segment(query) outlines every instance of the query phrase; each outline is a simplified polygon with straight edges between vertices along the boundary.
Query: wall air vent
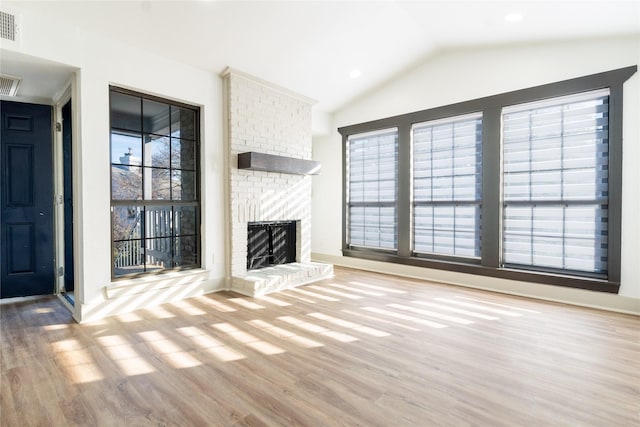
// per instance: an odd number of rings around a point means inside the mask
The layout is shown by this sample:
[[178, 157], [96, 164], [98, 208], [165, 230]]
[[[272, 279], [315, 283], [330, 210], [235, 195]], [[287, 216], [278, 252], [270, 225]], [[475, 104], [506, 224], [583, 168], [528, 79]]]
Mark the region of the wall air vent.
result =
[[5, 75], [0, 75], [0, 95], [14, 97], [17, 95], [17, 92], [21, 79], [16, 77]]
[[0, 11], [0, 38], [12, 41], [16, 41], [17, 37], [17, 24], [15, 15], [6, 12]]

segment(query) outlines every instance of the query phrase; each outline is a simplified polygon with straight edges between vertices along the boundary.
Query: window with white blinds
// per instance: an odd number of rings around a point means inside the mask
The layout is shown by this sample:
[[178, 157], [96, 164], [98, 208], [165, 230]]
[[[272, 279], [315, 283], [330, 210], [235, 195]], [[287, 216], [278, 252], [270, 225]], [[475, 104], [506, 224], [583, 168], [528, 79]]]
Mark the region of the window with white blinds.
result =
[[608, 229], [608, 212], [609, 90], [600, 90], [549, 100], [506, 107], [502, 109], [503, 137], [503, 263], [546, 269], [559, 269], [601, 274], [607, 274]]
[[622, 275], [622, 199], [623, 133], [634, 123], [623, 125], [625, 82], [637, 72], [637, 65], [623, 68], [341, 127], [344, 160], [343, 171], [342, 256], [521, 281], [615, 293], [619, 291]]
[[482, 113], [467, 115], [420, 123], [412, 125], [413, 195], [413, 251], [417, 254], [432, 254], [468, 257], [480, 257], [481, 200], [482, 196]]
[[352, 135], [348, 137], [347, 162], [348, 184], [348, 241], [351, 246], [385, 249], [397, 249], [397, 212], [398, 172], [398, 130], [394, 128], [375, 132]]

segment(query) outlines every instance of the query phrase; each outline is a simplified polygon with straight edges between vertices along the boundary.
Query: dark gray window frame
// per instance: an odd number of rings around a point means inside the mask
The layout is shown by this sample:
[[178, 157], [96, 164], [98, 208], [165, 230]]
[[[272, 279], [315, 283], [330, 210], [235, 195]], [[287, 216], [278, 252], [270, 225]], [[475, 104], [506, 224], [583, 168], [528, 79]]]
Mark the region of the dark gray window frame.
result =
[[[200, 116], [201, 111], [199, 107], [123, 88], [116, 86], [109, 86], [109, 99], [112, 92], [138, 97], [145, 100], [155, 101], [177, 107], [193, 110], [195, 114], [195, 157], [194, 161], [195, 173], [195, 200], [184, 202], [173, 200], [121, 200], [112, 198], [112, 179], [110, 171], [110, 203], [112, 212], [115, 206], [157, 207], [172, 206], [194, 206], [196, 210], [196, 259], [194, 263], [186, 266], [167, 268], [157, 271], [137, 273], [116, 276], [114, 264], [114, 247], [113, 224], [110, 220], [111, 254], [111, 280], [116, 281], [163, 274], [168, 272], [195, 269], [201, 267], [201, 250], [202, 246], [201, 225], [201, 175], [200, 152], [201, 147]], [[113, 129], [111, 121], [111, 103], [109, 103], [109, 113], [110, 117], [109, 128], [110, 136]], [[109, 163], [111, 172], [111, 157]], [[142, 242], [147, 238], [143, 237]]]
[[[614, 70], [477, 99], [343, 127], [338, 129], [343, 141], [342, 159], [343, 175], [343, 190], [347, 184], [346, 148], [349, 135], [397, 127], [399, 136], [397, 221], [398, 247], [396, 251], [386, 251], [350, 247], [347, 240], [347, 193], [343, 191], [342, 239], [342, 251], [344, 256], [508, 279], [615, 293], [619, 291], [621, 270], [622, 146], [623, 122], [623, 84], [638, 70], [636, 65]], [[547, 99], [605, 88], [609, 88], [609, 197], [608, 276], [581, 276], [549, 272], [501, 267], [502, 211], [501, 184], [501, 109], [506, 106]], [[482, 238], [481, 258], [477, 261], [447, 256], [415, 256], [411, 251], [411, 128], [413, 124], [482, 111], [483, 118], [482, 173]]]

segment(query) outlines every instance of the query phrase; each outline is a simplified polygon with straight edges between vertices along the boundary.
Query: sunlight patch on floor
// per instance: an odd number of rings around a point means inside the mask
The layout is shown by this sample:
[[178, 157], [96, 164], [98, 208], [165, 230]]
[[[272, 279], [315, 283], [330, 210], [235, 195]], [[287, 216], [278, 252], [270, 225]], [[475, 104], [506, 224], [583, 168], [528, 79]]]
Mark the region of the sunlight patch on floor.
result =
[[492, 302], [470, 297], [463, 296], [459, 296], [456, 298], [467, 300], [479, 302], [485, 304], [501, 307], [506, 308], [511, 310], [515, 310], [522, 311], [535, 314], [539, 314], [540, 312], [533, 310], [523, 308], [512, 305], [508, 305], [499, 303]]
[[237, 311], [237, 309], [233, 307], [216, 300], [212, 296], [204, 296], [199, 298], [198, 301], [205, 305], [209, 306], [215, 310], [224, 313]]
[[97, 341], [102, 345], [109, 356], [118, 366], [125, 375], [130, 376], [148, 374], [156, 371], [156, 369], [137, 353], [131, 344], [118, 335], [96, 337]]
[[401, 310], [436, 318], [442, 320], [448, 321], [459, 324], [466, 325], [472, 324], [475, 322], [473, 321], [454, 316], [448, 315], [426, 310], [416, 308], [404, 305], [398, 304], [387, 304], [388, 307], [400, 309]]
[[381, 286], [362, 283], [363, 282], [353, 281], [348, 282], [352, 285], [363, 287], [376, 290], [382, 291], [388, 293], [401, 294], [405, 294], [408, 292], [406, 291], [400, 290], [388, 287]]
[[104, 378], [104, 374], [86, 349], [66, 351], [55, 356], [56, 361], [60, 364], [73, 384], [80, 384], [103, 380]]
[[307, 315], [317, 319], [325, 321], [332, 324], [364, 333], [371, 336], [380, 337], [390, 336], [390, 334], [379, 330], [348, 321], [330, 316], [325, 314], [315, 312], [317, 313], [310, 313]]
[[271, 324], [263, 320], [256, 319], [252, 320], [246, 322], [254, 327], [259, 329], [276, 337], [282, 339], [289, 341], [304, 348], [321, 347], [325, 345], [313, 340], [296, 334], [288, 330]]
[[325, 288], [327, 287], [314, 285], [309, 285], [305, 287], [307, 288], [317, 290], [323, 292], [353, 300], [362, 299], [363, 297], [361, 296], [330, 289]]
[[271, 355], [283, 353], [285, 352], [285, 350], [262, 340], [228, 323], [221, 323], [210, 325], [213, 327], [224, 333], [234, 340], [259, 352], [266, 355]]
[[252, 309], [252, 310], [257, 309], [262, 309], [266, 308], [262, 305], [255, 303], [244, 298], [229, 298], [228, 301], [232, 302], [245, 308]]
[[342, 312], [347, 314], [376, 322], [390, 325], [411, 331], [420, 331], [420, 329], [400, 323], [379, 317], [373, 316], [367, 314], [361, 313], [355, 311], [343, 309]]
[[330, 283], [325, 286], [335, 287], [334, 288], [342, 289], [362, 294], [369, 296], [385, 296], [386, 294], [382, 292], [372, 291], [368, 290], [364, 290], [339, 284], [334, 283]]
[[413, 303], [437, 309], [456, 313], [461, 314], [472, 317], [487, 320], [498, 320], [501, 318], [485, 314], [475, 312], [442, 304], [434, 303], [423, 301], [412, 301]]
[[285, 291], [284, 295], [289, 298], [292, 298], [298, 301], [299, 301], [310, 304], [314, 304], [318, 303], [314, 300], [300, 296], [301, 295], [295, 295], [290, 292], [292, 290], [287, 290], [289, 291]]
[[185, 300], [181, 300], [171, 304], [175, 307], [181, 310], [187, 314], [188, 315], [205, 315], [206, 313], [205, 311], [195, 306], [189, 302]]
[[161, 307], [153, 307], [155, 308], [145, 310], [149, 313], [149, 314], [158, 319], [163, 319], [172, 318], [176, 315], [172, 313]]
[[122, 322], [124, 323], [128, 323], [135, 322], [143, 320], [138, 314], [134, 312], [129, 312], [131, 313], [126, 313], [114, 316], [117, 320]]
[[290, 292], [294, 292], [302, 294], [308, 296], [320, 299], [327, 301], [337, 302], [341, 300], [335, 298], [320, 294], [312, 292], [302, 289], [299, 288], [289, 289]]
[[450, 304], [454, 304], [460, 306], [472, 308], [478, 310], [488, 311], [492, 313], [501, 314], [505, 316], [516, 317], [522, 316], [522, 314], [513, 312], [509, 310], [505, 310], [488, 307], [486, 305], [461, 301], [455, 299], [443, 298], [435, 298], [435, 300], [446, 303]]
[[42, 329], [46, 331], [60, 330], [69, 328], [69, 325], [67, 324], [52, 324], [50, 325], [46, 325], [42, 326]]
[[202, 365], [202, 363], [188, 352], [184, 351], [178, 351], [180, 352], [167, 353], [160, 356], [169, 363], [173, 367], [177, 369], [181, 369], [194, 367]]
[[212, 355], [217, 359], [224, 362], [244, 359], [246, 356], [230, 348], [224, 343], [213, 337], [205, 331], [197, 327], [182, 327], [177, 329], [177, 331], [192, 341], [197, 346], [201, 349]]
[[428, 326], [432, 328], [445, 328], [448, 326], [443, 324], [403, 314], [379, 308], [373, 307], [363, 307], [362, 309], [367, 311], [372, 312], [394, 318], [410, 321], [410, 322], [424, 325]]
[[290, 306], [291, 304], [289, 303], [270, 296], [262, 295], [264, 296], [260, 296], [256, 297], [256, 299], [268, 302], [277, 306], [283, 307], [286, 306]]
[[358, 338], [346, 334], [331, 330], [315, 324], [301, 320], [291, 316], [281, 316], [277, 319], [284, 322], [295, 326], [301, 329], [317, 334], [329, 337], [340, 342], [349, 342], [358, 341]]

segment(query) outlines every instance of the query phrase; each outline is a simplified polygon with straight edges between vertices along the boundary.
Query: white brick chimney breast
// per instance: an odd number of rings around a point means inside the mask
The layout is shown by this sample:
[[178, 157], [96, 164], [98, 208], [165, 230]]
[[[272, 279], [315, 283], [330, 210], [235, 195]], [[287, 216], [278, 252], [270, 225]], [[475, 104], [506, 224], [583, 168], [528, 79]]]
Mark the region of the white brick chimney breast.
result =
[[[229, 256], [227, 268], [230, 276], [230, 290], [249, 296], [258, 296], [317, 281], [333, 275], [333, 265], [311, 262], [311, 176], [237, 169], [237, 154], [245, 152], [256, 152], [308, 160], [312, 159], [311, 107], [315, 101], [233, 69], [228, 69], [222, 74], [225, 94], [225, 127], [227, 144], [227, 214], [230, 239], [227, 246]], [[247, 223], [258, 221], [296, 221], [296, 262], [247, 271]]]

